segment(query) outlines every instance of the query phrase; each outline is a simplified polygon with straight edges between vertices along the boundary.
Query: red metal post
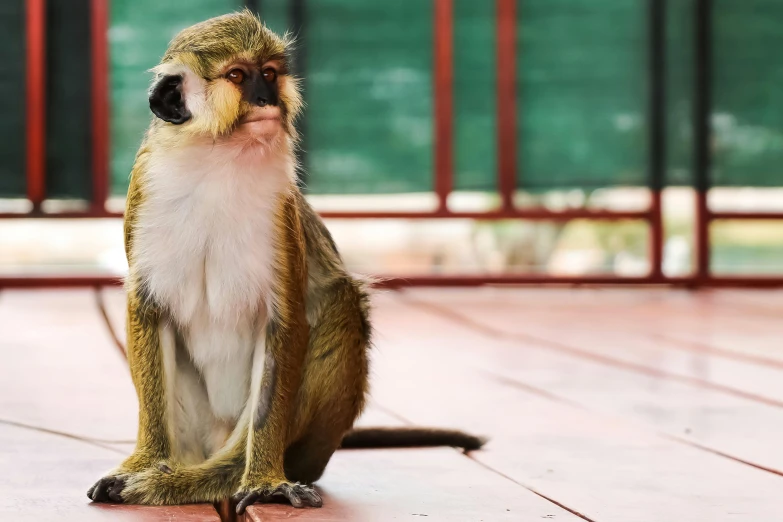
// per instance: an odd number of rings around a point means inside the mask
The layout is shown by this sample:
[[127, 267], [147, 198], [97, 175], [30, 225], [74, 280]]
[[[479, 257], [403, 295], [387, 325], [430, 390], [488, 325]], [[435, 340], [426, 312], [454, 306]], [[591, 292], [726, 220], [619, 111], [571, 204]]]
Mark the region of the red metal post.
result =
[[46, 0], [26, 0], [26, 117], [27, 121], [26, 132], [26, 149], [27, 169], [26, 173], [27, 197], [33, 205], [33, 212], [39, 212], [47, 190], [45, 184], [46, 168], [45, 161], [46, 155], [45, 89], [46, 51]]
[[434, 141], [435, 149], [434, 154], [435, 172], [434, 187], [438, 200], [438, 213], [447, 213], [447, 199], [453, 188], [453, 31], [453, 0], [434, 0], [434, 102], [435, 108]]
[[648, 166], [649, 172], [648, 185], [650, 192], [650, 219], [649, 223], [650, 235], [650, 280], [658, 281], [663, 278], [662, 266], [664, 237], [662, 207], [662, 191], [665, 185], [666, 159], [667, 152], [666, 141], [667, 132], [666, 81], [666, 0], [648, 0], [648, 79], [649, 107], [648, 111], [649, 127], [649, 162]]
[[501, 209], [508, 211], [514, 208], [513, 197], [517, 182], [517, 139], [516, 128], [517, 124], [516, 53], [516, 0], [496, 0], [497, 60], [497, 148], [498, 188], [501, 198]]
[[695, 278], [702, 282], [710, 278], [710, 223], [712, 218], [708, 206], [708, 193], [711, 186], [711, 175], [712, 153], [711, 147], [712, 137], [711, 119], [712, 115], [712, 89], [713, 85], [712, 68], [712, 14], [713, 4], [712, 0], [695, 0], [693, 7], [694, 11], [695, 57], [693, 102], [694, 108], [694, 189], [696, 193], [695, 242], [696, 258]]
[[662, 194], [660, 190], [653, 189], [651, 192], [651, 202], [649, 227], [650, 231], [650, 261], [651, 265], [650, 278], [657, 281], [663, 279], [663, 270], [662, 272], [663, 259], [664, 228], [662, 212]]
[[92, 170], [92, 194], [91, 209], [93, 213], [98, 214], [105, 212], [105, 203], [109, 193], [109, 119], [108, 44], [108, 0], [91, 0], [91, 42], [92, 130], [93, 143]]
[[706, 281], [710, 276], [710, 224], [712, 220], [712, 216], [708, 208], [707, 192], [702, 190], [697, 189], [695, 193], [696, 198], [695, 221], [695, 239], [696, 265], [695, 276], [698, 281]]

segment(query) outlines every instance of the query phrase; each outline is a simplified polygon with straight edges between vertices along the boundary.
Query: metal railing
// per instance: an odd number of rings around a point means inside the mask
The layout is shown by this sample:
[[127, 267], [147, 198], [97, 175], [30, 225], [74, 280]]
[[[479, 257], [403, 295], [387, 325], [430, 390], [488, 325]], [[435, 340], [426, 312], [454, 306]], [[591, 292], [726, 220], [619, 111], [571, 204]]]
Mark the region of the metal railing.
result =
[[[650, 272], [642, 277], [602, 276], [559, 276], [528, 274], [487, 275], [435, 275], [387, 278], [383, 284], [388, 286], [425, 285], [534, 284], [599, 284], [762, 287], [783, 285], [783, 277], [719, 276], [710, 272], [710, 224], [717, 219], [748, 220], [783, 219], [783, 213], [743, 212], [715, 212], [708, 208], [707, 195], [710, 188], [711, 48], [711, 22], [712, 0], [695, 0], [695, 69], [693, 126], [694, 140], [696, 268], [692, 274], [684, 277], [667, 277], [662, 270], [664, 233], [662, 220], [661, 193], [663, 189], [666, 151], [665, 28], [666, 0], [648, 0], [649, 68], [649, 186], [651, 197], [649, 208], [640, 211], [578, 210], [552, 211], [542, 208], [517, 208], [512, 198], [518, 186], [517, 105], [525, 101], [517, 96], [516, 0], [496, 0], [497, 118], [497, 181], [500, 207], [486, 212], [465, 212], [449, 210], [448, 199], [453, 190], [454, 152], [453, 80], [454, 76], [453, 29], [453, 0], [434, 0], [434, 186], [439, 206], [433, 211], [400, 212], [386, 211], [331, 211], [322, 213], [323, 218], [404, 219], [447, 219], [568, 221], [578, 219], [613, 221], [642, 220], [650, 229]], [[27, 0], [27, 197], [33, 206], [29, 213], [0, 213], [0, 218], [120, 218], [121, 213], [107, 211], [109, 168], [108, 0], [91, 0], [92, 68], [92, 199], [84, 212], [44, 213], [42, 204], [46, 197], [45, 172], [45, 61], [46, 38], [45, 0]], [[100, 285], [119, 282], [115, 276], [21, 276], [0, 276], [0, 287]]]

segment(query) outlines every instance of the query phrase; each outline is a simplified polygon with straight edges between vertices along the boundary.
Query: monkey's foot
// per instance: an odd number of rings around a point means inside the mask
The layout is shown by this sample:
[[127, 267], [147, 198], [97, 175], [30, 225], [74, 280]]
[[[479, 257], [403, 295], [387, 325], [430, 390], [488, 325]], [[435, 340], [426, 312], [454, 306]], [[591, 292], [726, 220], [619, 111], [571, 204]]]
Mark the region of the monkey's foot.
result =
[[123, 499], [121, 495], [126, 483], [126, 478], [122, 475], [109, 475], [98, 480], [88, 491], [87, 495], [93, 502], [116, 503], [122, 503]]
[[237, 502], [236, 510], [239, 515], [243, 514], [247, 507], [257, 502], [264, 503], [268, 503], [280, 498], [286, 498], [295, 508], [302, 508], [306, 506], [315, 507], [322, 507], [322, 499], [316, 490], [311, 486], [295, 483], [284, 482], [277, 486], [270, 488], [263, 488], [247, 491], [243, 491], [233, 496], [233, 500]]

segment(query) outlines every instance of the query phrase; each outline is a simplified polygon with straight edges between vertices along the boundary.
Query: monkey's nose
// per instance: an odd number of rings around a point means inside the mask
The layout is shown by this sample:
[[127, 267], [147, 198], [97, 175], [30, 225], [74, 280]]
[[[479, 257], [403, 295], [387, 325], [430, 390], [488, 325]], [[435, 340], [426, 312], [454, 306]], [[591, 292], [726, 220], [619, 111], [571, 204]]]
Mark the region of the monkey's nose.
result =
[[264, 97], [259, 96], [256, 100], [256, 104], [261, 107], [263, 107], [267, 105], [268, 103], [267, 99]]

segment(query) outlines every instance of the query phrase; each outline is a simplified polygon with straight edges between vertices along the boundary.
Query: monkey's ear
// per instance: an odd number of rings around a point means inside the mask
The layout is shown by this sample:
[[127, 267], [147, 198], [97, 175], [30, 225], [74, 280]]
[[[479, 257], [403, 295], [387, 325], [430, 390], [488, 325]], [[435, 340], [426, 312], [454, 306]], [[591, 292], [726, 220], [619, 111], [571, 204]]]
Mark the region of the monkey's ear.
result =
[[183, 84], [183, 77], [180, 75], [165, 75], [159, 79], [152, 89], [149, 96], [149, 103], [151, 111], [159, 118], [167, 122], [178, 125], [186, 122], [191, 119], [192, 115], [185, 105], [185, 102], [182, 94]]

